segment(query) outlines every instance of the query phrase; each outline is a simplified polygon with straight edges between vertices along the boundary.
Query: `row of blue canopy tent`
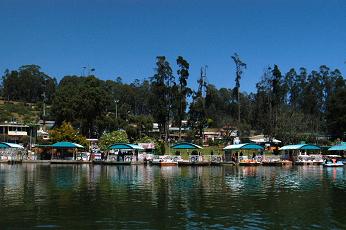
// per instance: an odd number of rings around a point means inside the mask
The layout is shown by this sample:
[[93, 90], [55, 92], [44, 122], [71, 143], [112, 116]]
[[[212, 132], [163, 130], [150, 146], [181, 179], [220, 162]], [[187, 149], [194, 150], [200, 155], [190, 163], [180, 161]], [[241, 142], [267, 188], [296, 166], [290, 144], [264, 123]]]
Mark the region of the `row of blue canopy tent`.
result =
[[[78, 149], [82, 149], [85, 147], [81, 145], [76, 143], [70, 142], [57, 142], [57, 143], [50, 145], [41, 145], [45, 147], [60, 148], [72, 149], [74, 148]], [[143, 148], [138, 145], [133, 144], [121, 143], [117, 143], [109, 146], [109, 149], [115, 149], [128, 150], [132, 149], [137, 150], [144, 150]]]
[[[297, 144], [295, 145], [287, 145], [280, 148], [278, 149], [281, 150], [321, 150], [321, 147], [316, 145], [310, 144]], [[329, 148], [328, 147], [328, 151], [346, 151], [346, 142], [340, 142], [342, 143], [333, 146]]]
[[[259, 145], [252, 143], [244, 143], [246, 144], [231, 145], [227, 146], [222, 150], [228, 150], [247, 149], [252, 149], [250, 150], [256, 149], [260, 150], [264, 148], [263, 147]], [[172, 149], [181, 150], [185, 149], [187, 150], [191, 149], [190, 150], [204, 149], [202, 147], [196, 144], [184, 142], [182, 143], [178, 143], [171, 146]], [[109, 145], [109, 149], [119, 149], [117, 150], [127, 149], [144, 150], [143, 148], [137, 145], [133, 144], [116, 143], [110, 146]]]
[[[265, 149], [261, 146], [253, 143], [246, 143], [242, 144], [236, 144], [227, 146], [222, 150], [261, 150]], [[322, 148], [321, 147], [316, 145], [310, 144], [296, 144], [294, 145], [287, 145], [283, 146], [278, 150], [319, 150]], [[342, 142], [341, 144], [335, 145], [329, 148], [328, 147], [328, 151], [346, 151], [346, 142]]]
[[[224, 150], [263, 150], [262, 146], [252, 143], [245, 143], [239, 144], [229, 145], [222, 149]], [[280, 150], [318, 150], [322, 149], [319, 146], [311, 144], [298, 144], [294, 145], [286, 145], [278, 149]], [[145, 150], [141, 146], [134, 144], [120, 143], [116, 143], [109, 146], [109, 149], [128, 150], [140, 150], [138, 151]], [[51, 145], [45, 145], [45, 147], [60, 148], [73, 148], [82, 149], [85, 147], [77, 143], [69, 142], [58, 142]], [[188, 143], [182, 142], [184, 143], [178, 143], [171, 146], [172, 149], [202, 149], [202, 147], [198, 145], [192, 143]], [[24, 147], [16, 143], [0, 142], [0, 148], [16, 148], [23, 149]], [[333, 146], [328, 149], [330, 151], [346, 151], [346, 142], [341, 142], [340, 144]]]
[[[124, 150], [143, 150], [145, 149], [140, 146], [135, 144], [117, 143], [109, 146], [109, 149]], [[202, 147], [198, 145], [191, 143], [179, 143], [171, 146], [172, 149], [202, 149]]]
[[[253, 143], [245, 143], [241, 144], [228, 145], [222, 149], [226, 151], [229, 150], [263, 150], [264, 148], [263, 146]], [[295, 145], [286, 145], [278, 149], [280, 150], [318, 150], [322, 149], [319, 146], [311, 144], [299, 144]], [[109, 146], [109, 149], [116, 150], [132, 150], [143, 151], [144, 149], [140, 146], [135, 144], [121, 143], [116, 143]], [[198, 145], [192, 143], [188, 143], [182, 142], [184, 143], [178, 143], [171, 146], [172, 149], [180, 150], [187, 149], [187, 150], [192, 149], [194, 150], [198, 149], [202, 149], [202, 147]], [[49, 147], [56, 148], [74, 148], [81, 149], [85, 147], [76, 143], [68, 142], [57, 142]], [[328, 149], [329, 151], [338, 150], [346, 150], [346, 144], [342, 144], [340, 145], [336, 145]]]

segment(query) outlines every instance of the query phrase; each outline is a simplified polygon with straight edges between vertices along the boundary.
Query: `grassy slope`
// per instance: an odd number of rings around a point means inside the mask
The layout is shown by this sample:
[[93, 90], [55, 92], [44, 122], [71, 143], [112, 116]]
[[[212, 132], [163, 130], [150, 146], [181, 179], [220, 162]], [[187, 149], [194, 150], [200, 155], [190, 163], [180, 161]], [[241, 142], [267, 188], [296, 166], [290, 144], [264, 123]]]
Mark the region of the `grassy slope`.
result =
[[[216, 146], [209, 146], [207, 147], [203, 147], [203, 149], [199, 150], [198, 151], [203, 155], [210, 155], [212, 150], [214, 155], [219, 155], [223, 154], [222, 147]], [[190, 153], [193, 151], [191, 150], [180, 150], [181, 156], [185, 159], [187, 159], [188, 153]], [[166, 144], [165, 150], [166, 148], [166, 154], [173, 155], [175, 155], [176, 150], [170, 149]]]
[[32, 105], [30, 105], [19, 102], [15, 102], [5, 103], [4, 101], [0, 100], [0, 122], [10, 121], [14, 120], [20, 123], [31, 123], [36, 122], [39, 120], [39, 116], [40, 112], [37, 107], [38, 106]]

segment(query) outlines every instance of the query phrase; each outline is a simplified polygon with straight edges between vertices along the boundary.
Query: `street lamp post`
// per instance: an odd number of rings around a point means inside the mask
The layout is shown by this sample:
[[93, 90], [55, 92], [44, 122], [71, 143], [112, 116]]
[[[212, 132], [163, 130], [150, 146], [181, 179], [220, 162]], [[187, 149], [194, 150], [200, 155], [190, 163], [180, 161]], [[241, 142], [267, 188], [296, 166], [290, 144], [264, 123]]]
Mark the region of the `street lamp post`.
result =
[[86, 76], [85, 73], [86, 75], [86, 71], [87, 69], [87, 77], [89, 77], [92, 72], [95, 72], [95, 68], [92, 68], [84, 66], [83, 68], [82, 66], [82, 74], [81, 72], [82, 77], [85, 77]]
[[95, 72], [95, 68], [90, 68], [88, 74], [89, 77], [91, 73], [94, 72]]
[[117, 106], [119, 102], [119, 100], [114, 100], [116, 107], [116, 119], [118, 119]]

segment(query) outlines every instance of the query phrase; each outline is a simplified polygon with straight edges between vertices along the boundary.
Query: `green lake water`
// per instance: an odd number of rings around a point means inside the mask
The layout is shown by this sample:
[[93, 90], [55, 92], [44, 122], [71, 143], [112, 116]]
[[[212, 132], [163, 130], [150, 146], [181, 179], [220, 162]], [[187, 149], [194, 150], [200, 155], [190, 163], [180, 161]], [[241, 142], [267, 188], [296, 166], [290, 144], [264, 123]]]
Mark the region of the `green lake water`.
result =
[[325, 168], [318, 166], [306, 166], [284, 168], [278, 167], [238, 167], [232, 166], [210, 167], [168, 167], [146, 166], [55, 165], [26, 164], [18, 165], [0, 164], [0, 229], [159, 229], [292, 229], [296, 228], [311, 229], [346, 229], [346, 168]]

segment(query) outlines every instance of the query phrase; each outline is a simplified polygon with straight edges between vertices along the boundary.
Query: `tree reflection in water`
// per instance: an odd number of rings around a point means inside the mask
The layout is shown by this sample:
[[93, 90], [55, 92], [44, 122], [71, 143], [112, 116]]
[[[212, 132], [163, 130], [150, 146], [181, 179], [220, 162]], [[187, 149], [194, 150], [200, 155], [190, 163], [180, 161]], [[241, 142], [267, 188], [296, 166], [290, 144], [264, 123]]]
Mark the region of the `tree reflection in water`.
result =
[[346, 221], [340, 208], [346, 204], [344, 197], [346, 186], [344, 169], [325, 169], [318, 166], [282, 167], [237, 167], [233, 166], [213, 167], [164, 167], [136, 165], [132, 166], [70, 165], [29, 164], [15, 165], [0, 164], [0, 211], [3, 215], [0, 219], [0, 226], [6, 226], [10, 228], [48, 226], [77, 229], [112, 228], [148, 228], [152, 229], [175, 228], [227, 228], [231, 227], [248, 228], [292, 228], [296, 227], [345, 228]]

